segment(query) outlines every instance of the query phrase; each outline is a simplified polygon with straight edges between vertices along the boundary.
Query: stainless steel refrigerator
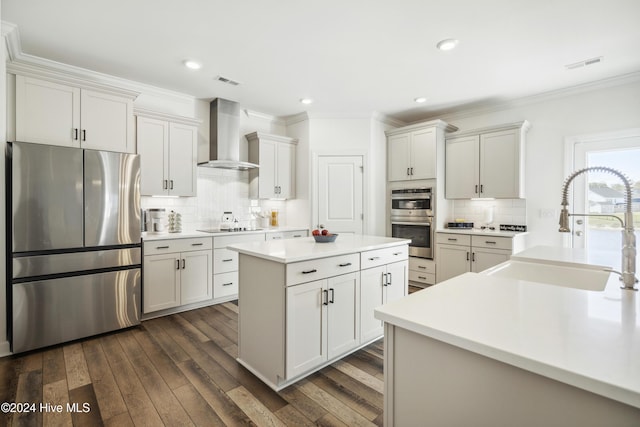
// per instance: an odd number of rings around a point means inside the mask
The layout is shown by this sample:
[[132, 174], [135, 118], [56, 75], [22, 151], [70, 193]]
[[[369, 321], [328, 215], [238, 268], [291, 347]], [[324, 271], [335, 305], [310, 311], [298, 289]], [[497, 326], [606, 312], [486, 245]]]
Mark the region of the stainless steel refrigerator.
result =
[[14, 142], [7, 144], [7, 251], [9, 255], [7, 289], [9, 335], [13, 352], [17, 353], [131, 326], [140, 323], [141, 251], [140, 226], [139, 155]]

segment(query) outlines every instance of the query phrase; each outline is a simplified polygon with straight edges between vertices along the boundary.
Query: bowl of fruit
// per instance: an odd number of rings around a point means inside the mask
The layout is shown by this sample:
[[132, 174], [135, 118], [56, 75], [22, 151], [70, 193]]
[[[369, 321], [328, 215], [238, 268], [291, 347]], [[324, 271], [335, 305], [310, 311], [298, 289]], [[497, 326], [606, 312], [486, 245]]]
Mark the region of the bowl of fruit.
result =
[[317, 243], [323, 243], [334, 242], [338, 236], [338, 234], [334, 234], [330, 233], [327, 229], [316, 229], [312, 231], [312, 235]]

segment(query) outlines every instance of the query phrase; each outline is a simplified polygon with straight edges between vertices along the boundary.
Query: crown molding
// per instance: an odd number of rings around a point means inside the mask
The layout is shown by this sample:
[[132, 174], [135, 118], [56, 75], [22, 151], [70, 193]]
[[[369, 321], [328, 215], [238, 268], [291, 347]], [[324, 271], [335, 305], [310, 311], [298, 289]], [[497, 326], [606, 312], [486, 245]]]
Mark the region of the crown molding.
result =
[[435, 127], [444, 130], [444, 132], [454, 132], [458, 130], [458, 127], [457, 127], [439, 119], [424, 121], [413, 123], [412, 124], [385, 131], [385, 134], [388, 136], [424, 128], [431, 127]]
[[466, 109], [464, 106], [456, 107], [438, 112], [425, 118], [427, 120], [437, 118], [449, 121], [482, 115], [542, 102], [553, 100], [604, 89], [612, 87], [634, 83], [640, 81], [640, 71], [629, 73], [605, 79], [595, 81], [574, 86], [541, 93], [524, 97], [510, 99], [499, 102], [492, 102], [482, 103]]
[[174, 115], [166, 113], [150, 110], [144, 108], [134, 107], [133, 111], [134, 115], [153, 119], [189, 125], [197, 126], [201, 124], [202, 120], [200, 119], [182, 116]]
[[294, 115], [283, 117], [286, 126], [290, 126], [301, 122], [308, 121], [309, 121], [310, 118], [307, 112], [302, 112]]
[[248, 118], [253, 118], [261, 120], [267, 121], [273, 124], [284, 126], [287, 124], [285, 118], [280, 117], [267, 114], [251, 110], [245, 109], [243, 111]]
[[390, 126], [395, 127], [402, 127], [407, 125], [407, 123], [398, 119], [376, 111], [372, 112], [372, 119]]

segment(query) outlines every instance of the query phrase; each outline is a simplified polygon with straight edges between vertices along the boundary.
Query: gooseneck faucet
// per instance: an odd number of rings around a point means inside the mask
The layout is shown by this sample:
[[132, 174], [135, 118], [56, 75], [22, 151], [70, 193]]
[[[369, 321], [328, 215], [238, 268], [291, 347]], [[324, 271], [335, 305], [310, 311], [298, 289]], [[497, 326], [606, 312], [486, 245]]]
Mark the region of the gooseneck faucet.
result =
[[[621, 278], [624, 285], [621, 289], [636, 290], [635, 285], [639, 280], [635, 277], [636, 263], [636, 244], [633, 224], [632, 205], [632, 193], [630, 181], [624, 174], [617, 170], [612, 168], [600, 166], [594, 166], [581, 169], [574, 172], [565, 180], [562, 192], [562, 208], [559, 223], [559, 232], [570, 232], [569, 223], [569, 216], [611, 216], [621, 221], [623, 227], [622, 236], [622, 259]], [[590, 171], [597, 172], [604, 172], [612, 174], [621, 179], [625, 187], [625, 202], [626, 208], [624, 216], [624, 222], [617, 217], [612, 215], [586, 214], [570, 214], [568, 210], [568, 188], [573, 179], [582, 174]]]

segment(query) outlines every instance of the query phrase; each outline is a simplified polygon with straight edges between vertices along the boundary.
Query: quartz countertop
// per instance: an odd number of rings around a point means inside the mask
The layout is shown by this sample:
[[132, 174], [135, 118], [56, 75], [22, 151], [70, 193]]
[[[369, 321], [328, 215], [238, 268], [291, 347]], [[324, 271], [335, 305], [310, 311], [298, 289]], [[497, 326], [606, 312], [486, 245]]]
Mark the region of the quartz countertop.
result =
[[230, 245], [226, 248], [241, 253], [282, 263], [289, 263], [347, 254], [408, 244], [411, 240], [377, 236], [343, 234], [338, 236], [335, 242], [325, 243], [317, 243], [312, 237], [262, 242], [256, 242]]
[[[474, 273], [466, 273], [375, 309], [377, 318], [394, 325], [559, 381], [640, 408], [640, 292], [621, 290], [617, 274], [611, 274], [603, 291], [591, 291]], [[571, 249], [535, 247], [515, 255], [514, 259], [579, 266], [584, 266], [585, 254]]]
[[195, 230], [184, 230], [178, 233], [170, 233], [168, 232], [158, 233], [142, 232], [142, 240], [146, 241], [162, 240], [171, 239], [191, 238], [200, 237], [215, 237], [233, 235], [264, 233], [271, 233], [302, 230], [308, 230], [307, 228], [301, 227], [275, 227], [273, 228], [268, 228], [244, 231], [238, 231], [232, 232], [228, 231], [206, 232]]

